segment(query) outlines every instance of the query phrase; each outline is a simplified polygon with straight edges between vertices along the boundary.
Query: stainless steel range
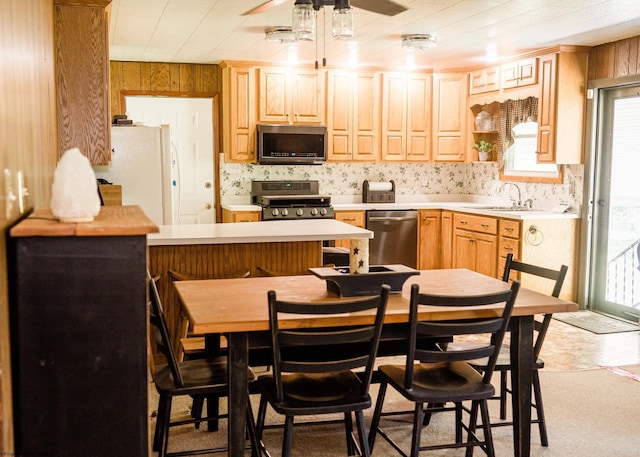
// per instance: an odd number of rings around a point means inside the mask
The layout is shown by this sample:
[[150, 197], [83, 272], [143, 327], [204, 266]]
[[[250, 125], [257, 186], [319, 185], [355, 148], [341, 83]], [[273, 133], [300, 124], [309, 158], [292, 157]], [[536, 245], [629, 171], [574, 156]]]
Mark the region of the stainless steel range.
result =
[[331, 219], [335, 217], [333, 208], [331, 206], [331, 196], [319, 195], [319, 181], [252, 181], [251, 197], [253, 203], [262, 206], [262, 221], [275, 220], [318, 219]]

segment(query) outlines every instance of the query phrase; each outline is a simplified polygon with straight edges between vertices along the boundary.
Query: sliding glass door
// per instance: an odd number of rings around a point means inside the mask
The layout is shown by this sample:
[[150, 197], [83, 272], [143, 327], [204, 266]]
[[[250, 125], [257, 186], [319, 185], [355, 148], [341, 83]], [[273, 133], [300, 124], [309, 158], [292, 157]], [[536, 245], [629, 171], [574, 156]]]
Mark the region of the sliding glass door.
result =
[[589, 308], [637, 321], [640, 308], [640, 86], [603, 90], [599, 112], [599, 138], [595, 161], [592, 230], [591, 268]]

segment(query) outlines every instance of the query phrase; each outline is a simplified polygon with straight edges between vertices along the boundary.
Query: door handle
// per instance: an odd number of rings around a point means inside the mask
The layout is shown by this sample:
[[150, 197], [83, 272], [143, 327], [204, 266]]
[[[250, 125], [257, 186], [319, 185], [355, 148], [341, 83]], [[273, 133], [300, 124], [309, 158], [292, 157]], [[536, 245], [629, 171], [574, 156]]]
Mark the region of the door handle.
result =
[[367, 219], [369, 220], [367, 221], [409, 221], [418, 220], [414, 217], [371, 217]]

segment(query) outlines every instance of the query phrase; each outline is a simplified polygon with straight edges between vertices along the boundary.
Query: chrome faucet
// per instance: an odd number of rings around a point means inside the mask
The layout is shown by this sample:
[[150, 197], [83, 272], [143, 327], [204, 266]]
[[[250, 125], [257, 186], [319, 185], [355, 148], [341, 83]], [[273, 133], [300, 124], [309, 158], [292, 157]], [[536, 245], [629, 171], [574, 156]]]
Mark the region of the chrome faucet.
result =
[[500, 187], [497, 192], [499, 193], [506, 185], [510, 185], [514, 187], [517, 191], [518, 195], [517, 201], [513, 202], [513, 206], [515, 207], [519, 207], [522, 205], [521, 196], [521, 191], [518, 185], [512, 182], [504, 182]]

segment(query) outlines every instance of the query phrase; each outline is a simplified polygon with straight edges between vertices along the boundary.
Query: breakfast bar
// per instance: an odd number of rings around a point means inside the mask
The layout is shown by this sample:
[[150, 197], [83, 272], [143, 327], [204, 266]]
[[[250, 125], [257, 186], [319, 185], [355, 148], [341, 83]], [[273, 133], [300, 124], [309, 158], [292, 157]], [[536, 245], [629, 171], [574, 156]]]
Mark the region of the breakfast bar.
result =
[[158, 278], [158, 290], [165, 310], [168, 326], [174, 341], [179, 340], [180, 308], [176, 298], [169, 272], [173, 272], [182, 278], [193, 279], [227, 278], [241, 276], [290, 275], [309, 274], [308, 268], [322, 266], [322, 245], [324, 241], [373, 237], [373, 232], [332, 219], [298, 220], [226, 223], [222, 224], [167, 225], [159, 226], [159, 233], [148, 234], [147, 241], [149, 253], [149, 270], [152, 276]]

